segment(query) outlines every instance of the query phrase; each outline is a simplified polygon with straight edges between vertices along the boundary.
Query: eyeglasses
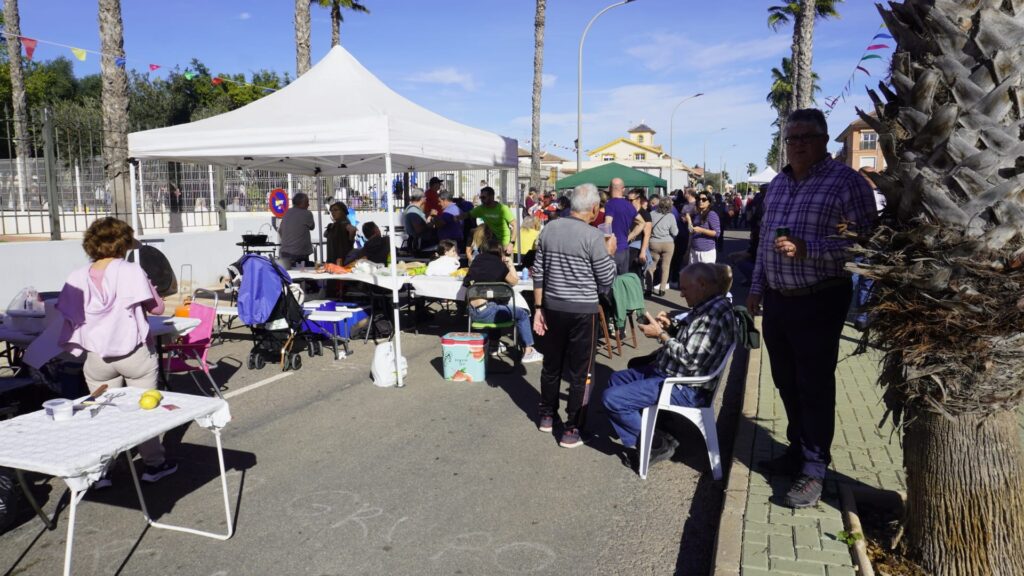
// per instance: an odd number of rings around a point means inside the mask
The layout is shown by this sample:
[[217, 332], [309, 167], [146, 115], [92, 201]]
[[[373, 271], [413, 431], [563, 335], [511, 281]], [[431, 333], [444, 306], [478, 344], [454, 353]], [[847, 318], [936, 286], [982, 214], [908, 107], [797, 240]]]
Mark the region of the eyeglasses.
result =
[[702, 197], [697, 201], [702, 202], [710, 202], [710, 199], [706, 197]]
[[788, 145], [805, 142], [824, 137], [827, 137], [827, 134], [814, 133], [812, 134], [807, 134], [788, 136], [783, 141]]

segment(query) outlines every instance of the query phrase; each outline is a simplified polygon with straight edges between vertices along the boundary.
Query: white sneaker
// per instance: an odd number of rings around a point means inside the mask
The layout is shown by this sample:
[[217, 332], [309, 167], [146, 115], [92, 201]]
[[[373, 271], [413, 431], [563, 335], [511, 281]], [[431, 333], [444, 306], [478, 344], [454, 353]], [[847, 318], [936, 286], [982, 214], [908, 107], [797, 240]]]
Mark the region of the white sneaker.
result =
[[540, 353], [535, 349], [523, 355], [521, 362], [524, 364], [539, 362], [543, 360], [543, 354]]

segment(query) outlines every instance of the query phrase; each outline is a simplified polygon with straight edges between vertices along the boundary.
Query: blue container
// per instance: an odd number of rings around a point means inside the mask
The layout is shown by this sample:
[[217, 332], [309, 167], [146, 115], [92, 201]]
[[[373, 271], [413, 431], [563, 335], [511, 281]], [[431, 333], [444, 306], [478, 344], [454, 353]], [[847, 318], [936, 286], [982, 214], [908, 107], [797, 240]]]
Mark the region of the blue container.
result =
[[368, 317], [367, 312], [353, 303], [332, 301], [328, 300], [320, 304], [316, 309], [322, 311], [339, 311], [346, 310], [352, 312], [352, 316], [336, 323], [305, 320], [303, 324], [303, 329], [311, 333], [332, 336], [336, 334], [343, 338], [351, 338], [357, 324]]
[[445, 380], [472, 382], [483, 382], [486, 377], [486, 360], [487, 354], [486, 335], [477, 333], [453, 332], [442, 336], [442, 347], [444, 376]]

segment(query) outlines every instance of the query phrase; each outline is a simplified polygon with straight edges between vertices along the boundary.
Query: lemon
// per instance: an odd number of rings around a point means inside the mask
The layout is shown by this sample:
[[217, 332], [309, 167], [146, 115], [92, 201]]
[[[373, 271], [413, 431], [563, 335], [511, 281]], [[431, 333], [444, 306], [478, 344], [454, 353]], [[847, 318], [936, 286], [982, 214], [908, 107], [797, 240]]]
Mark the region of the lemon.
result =
[[159, 399], [152, 395], [143, 395], [139, 400], [139, 404], [141, 408], [147, 410], [151, 410], [157, 407], [159, 403]]
[[148, 390], [143, 393], [142, 396], [151, 396], [155, 398], [159, 402], [163, 398], [161, 393], [157, 390], [153, 389], [152, 390]]

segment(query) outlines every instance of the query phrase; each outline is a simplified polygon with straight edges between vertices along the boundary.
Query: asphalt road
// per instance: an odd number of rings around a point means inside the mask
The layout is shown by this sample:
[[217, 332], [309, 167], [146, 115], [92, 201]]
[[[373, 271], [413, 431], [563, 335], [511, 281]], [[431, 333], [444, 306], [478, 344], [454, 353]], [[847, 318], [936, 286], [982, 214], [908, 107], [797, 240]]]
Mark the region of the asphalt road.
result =
[[[539, 432], [534, 425], [539, 386], [540, 363], [488, 378], [493, 385], [445, 381], [441, 375], [439, 334], [465, 328], [464, 321], [441, 312], [418, 335], [403, 332], [403, 348], [411, 369], [404, 389], [377, 389], [368, 378], [373, 345], [353, 344], [354, 355], [336, 362], [329, 355], [305, 360], [301, 370], [258, 387], [246, 388], [281, 373], [272, 366], [257, 372], [245, 370], [246, 330], [209, 352], [219, 364], [214, 376], [228, 383], [233, 420], [223, 433], [236, 535], [226, 542], [146, 527], [124, 461], [113, 473], [114, 487], [89, 494], [79, 508], [74, 557], [75, 574], [177, 574], [203, 576], [284, 575], [707, 574], [711, 564], [723, 483], [711, 480], [704, 443], [693, 426], [665, 419], [682, 444], [671, 461], [655, 466], [645, 482], [621, 463], [618, 444], [607, 437], [608, 425], [596, 399], [611, 370], [624, 368], [626, 359], [597, 356], [595, 399], [588, 420], [595, 437], [578, 449], [560, 449], [555, 435]], [[144, 488], [152, 514], [161, 521], [212, 530], [225, 529], [213, 437], [193, 426], [167, 435], [168, 453], [180, 461], [179, 473]], [[0, 537], [0, 568], [8, 574], [56, 574], [62, 567], [67, 514], [64, 509], [57, 531], [46, 531], [31, 514], [23, 514], [19, 524]], [[51, 511], [64, 490], [62, 482], [37, 477], [33, 487]], [[725, 412], [743, 375], [745, 358], [733, 363]], [[678, 292], [651, 300], [651, 312], [681, 304]], [[655, 349], [651, 340], [624, 349], [626, 358]], [[731, 445], [731, 425], [719, 423], [724, 448]], [[171, 387], [189, 392], [191, 380], [175, 376]]]

